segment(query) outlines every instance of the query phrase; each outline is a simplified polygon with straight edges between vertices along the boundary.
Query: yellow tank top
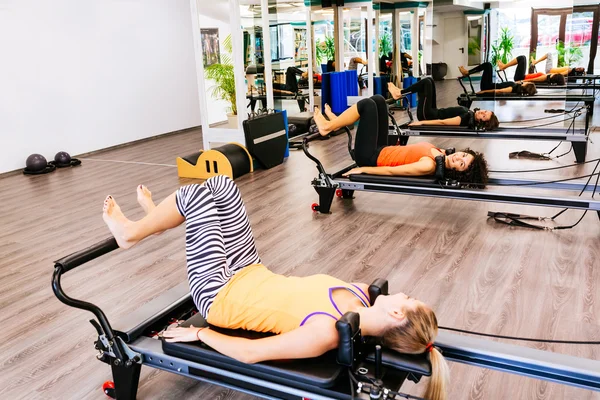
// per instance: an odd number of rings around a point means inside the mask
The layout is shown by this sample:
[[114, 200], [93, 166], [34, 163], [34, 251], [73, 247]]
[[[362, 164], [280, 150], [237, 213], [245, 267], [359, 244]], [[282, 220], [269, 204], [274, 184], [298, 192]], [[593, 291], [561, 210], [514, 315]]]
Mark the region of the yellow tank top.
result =
[[341, 318], [341, 311], [338, 311], [330, 299], [330, 289], [340, 287], [347, 288], [355, 294], [368, 307], [368, 299], [359, 289], [336, 278], [322, 274], [305, 277], [288, 277], [276, 274], [267, 269], [264, 265], [255, 264], [246, 267], [234, 275], [230, 281], [220, 290], [211, 306], [206, 320], [211, 324], [219, 327], [233, 329], [243, 329], [261, 332], [271, 332], [279, 334], [291, 331], [299, 327], [307, 317], [317, 314], [328, 314], [336, 319]]

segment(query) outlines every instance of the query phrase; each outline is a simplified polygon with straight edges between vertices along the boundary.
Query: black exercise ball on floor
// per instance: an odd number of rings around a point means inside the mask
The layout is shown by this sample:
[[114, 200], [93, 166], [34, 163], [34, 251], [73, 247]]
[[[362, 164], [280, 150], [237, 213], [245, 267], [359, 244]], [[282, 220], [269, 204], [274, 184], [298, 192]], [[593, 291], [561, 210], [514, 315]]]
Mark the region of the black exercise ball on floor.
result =
[[55, 154], [54, 161], [57, 167], [62, 167], [71, 166], [71, 157], [68, 152], [61, 151]]
[[43, 156], [39, 154], [32, 154], [27, 158], [26, 163], [26, 169], [31, 172], [40, 172], [45, 170], [48, 164], [46, 158]]

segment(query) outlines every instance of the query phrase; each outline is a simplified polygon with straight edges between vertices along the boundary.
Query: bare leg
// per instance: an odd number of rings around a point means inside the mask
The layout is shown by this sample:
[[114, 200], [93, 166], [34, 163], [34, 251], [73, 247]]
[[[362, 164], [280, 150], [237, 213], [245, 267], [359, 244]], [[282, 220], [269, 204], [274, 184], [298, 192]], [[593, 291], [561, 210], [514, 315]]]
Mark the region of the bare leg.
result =
[[537, 60], [533, 60], [533, 57], [531, 57], [531, 62], [534, 66], [535, 65], [542, 61], [546, 60], [548, 55], [546, 53], [538, 59]]
[[346, 126], [353, 124], [359, 120], [360, 116], [358, 112], [356, 104], [353, 105], [332, 121], [327, 121], [318, 108], [316, 108], [314, 112], [314, 116], [315, 122], [318, 128], [321, 135], [325, 136], [331, 132]]
[[145, 212], [147, 214], [155, 208], [156, 206], [152, 199], [151, 192], [147, 187], [143, 185], [139, 185], [137, 188], [137, 200], [140, 205]]
[[551, 74], [561, 74], [567, 76], [569, 72], [570, 67], [560, 67], [556, 68], [552, 68], [550, 71]]
[[103, 218], [109, 229], [114, 236], [121, 248], [127, 249], [131, 247], [141, 240], [149, 236], [178, 226], [186, 220], [179, 212], [176, 205], [176, 193], [173, 193], [148, 213], [145, 217], [138, 221], [134, 222], [125, 217], [115, 200], [109, 195], [104, 202]]
[[[145, 212], [147, 214], [153, 210], [156, 206], [152, 198], [152, 194], [150, 190], [144, 185], [139, 185], [137, 188], [137, 200], [139, 204]], [[159, 232], [155, 234], [158, 235], [163, 232]]]
[[517, 58], [514, 58], [507, 63], [505, 64], [500, 60], [499, 59], [497, 63], [500, 70], [505, 70], [505, 69], [518, 64], [518, 62]]

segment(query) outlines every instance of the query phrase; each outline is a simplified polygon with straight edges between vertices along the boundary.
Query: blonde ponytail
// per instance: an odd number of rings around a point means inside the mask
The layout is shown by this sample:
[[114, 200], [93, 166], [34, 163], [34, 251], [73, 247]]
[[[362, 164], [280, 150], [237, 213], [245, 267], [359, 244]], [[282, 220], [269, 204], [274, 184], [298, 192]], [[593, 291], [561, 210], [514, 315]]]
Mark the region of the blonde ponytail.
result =
[[406, 318], [398, 325], [392, 327], [385, 332], [382, 337], [383, 344], [401, 353], [412, 354], [421, 354], [429, 350], [432, 371], [425, 397], [428, 400], [443, 400], [447, 399], [447, 393], [449, 382], [449, 368], [443, 356], [433, 345], [434, 340], [437, 335], [438, 329], [437, 319], [434, 312], [429, 307], [423, 306], [419, 306], [413, 310], [404, 310]]
[[447, 397], [447, 393], [449, 378], [449, 368], [446, 361], [441, 353], [433, 346], [430, 353], [430, 359], [432, 368], [432, 372], [427, 390], [426, 389], [425, 398], [429, 400], [445, 400]]

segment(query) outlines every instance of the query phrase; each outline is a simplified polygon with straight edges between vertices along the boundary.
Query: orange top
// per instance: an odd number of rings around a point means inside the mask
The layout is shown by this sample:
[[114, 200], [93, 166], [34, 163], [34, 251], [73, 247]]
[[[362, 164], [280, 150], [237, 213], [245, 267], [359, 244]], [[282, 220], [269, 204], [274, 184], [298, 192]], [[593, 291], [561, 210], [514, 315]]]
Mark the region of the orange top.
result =
[[524, 79], [532, 79], [540, 77], [544, 75], [544, 73], [540, 72], [537, 73], [527, 74]]
[[[219, 292], [210, 308], [207, 319], [210, 324], [220, 327], [234, 329], [243, 329], [261, 332], [271, 332], [279, 334], [291, 331], [299, 327], [307, 317], [313, 313], [328, 313], [336, 319], [340, 318], [341, 314], [335, 308], [330, 299], [330, 288], [343, 287], [348, 288], [355, 292], [359, 290], [344, 282], [331, 276], [321, 274], [304, 277], [288, 277], [273, 273], [261, 264], [254, 264], [244, 268], [235, 274], [231, 279]], [[356, 296], [364, 299], [364, 296]]]
[[424, 142], [418, 142], [420, 143], [410, 144], [403, 146], [386, 146], [381, 150], [377, 160], [377, 166], [387, 166], [391, 167], [418, 162], [421, 158], [426, 157], [434, 158], [430, 150], [436, 147], [430, 143]]

